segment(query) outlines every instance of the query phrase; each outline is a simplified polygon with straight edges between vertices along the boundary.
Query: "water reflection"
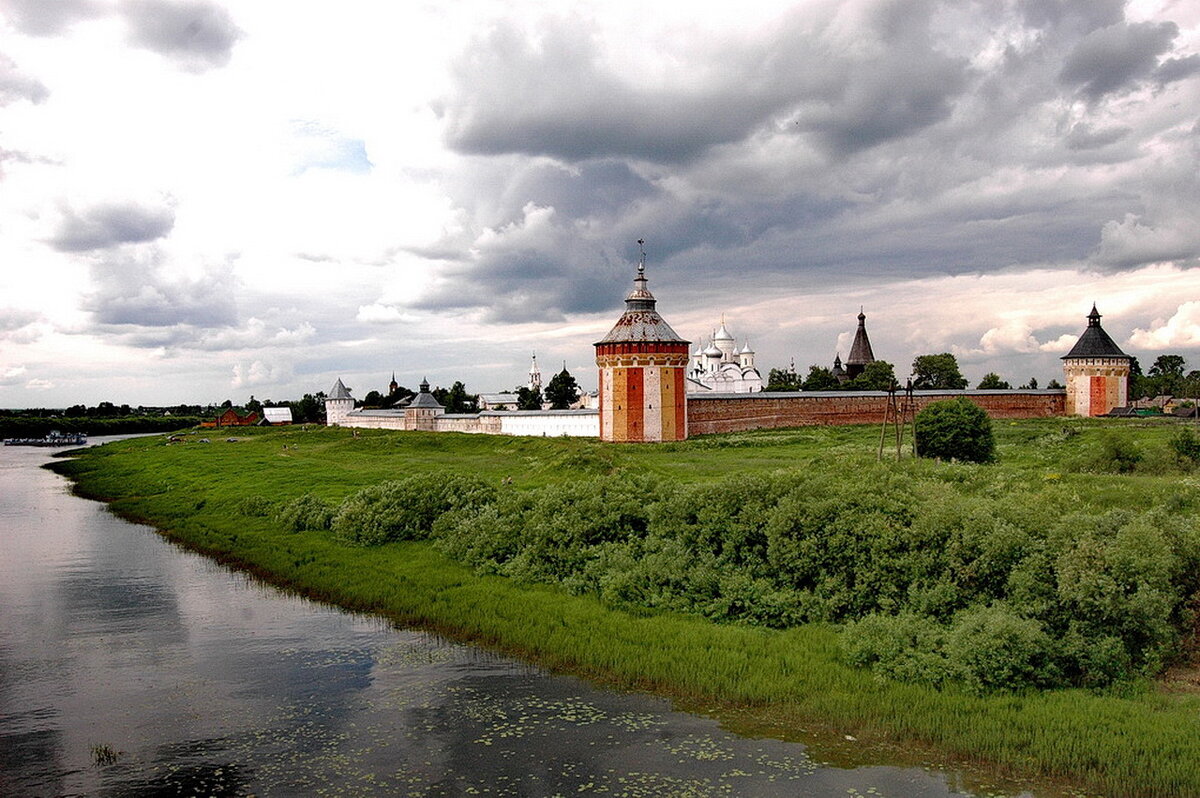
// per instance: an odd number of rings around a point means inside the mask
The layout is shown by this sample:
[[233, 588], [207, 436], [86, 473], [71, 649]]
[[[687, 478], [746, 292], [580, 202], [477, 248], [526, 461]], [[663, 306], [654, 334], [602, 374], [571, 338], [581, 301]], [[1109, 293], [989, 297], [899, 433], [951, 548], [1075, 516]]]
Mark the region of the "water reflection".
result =
[[[657, 698], [608, 692], [490, 654], [278, 593], [161, 541], [150, 529], [119, 521], [97, 504], [71, 497], [63, 480], [39, 467], [47, 453], [9, 448], [0, 453], [0, 738], [0, 795], [400, 795], [821, 796], [957, 796], [940, 774], [890, 768], [835, 769], [810, 760], [802, 745], [734, 737], [710, 719], [679, 713]], [[92, 749], [111, 751], [111, 763]]]

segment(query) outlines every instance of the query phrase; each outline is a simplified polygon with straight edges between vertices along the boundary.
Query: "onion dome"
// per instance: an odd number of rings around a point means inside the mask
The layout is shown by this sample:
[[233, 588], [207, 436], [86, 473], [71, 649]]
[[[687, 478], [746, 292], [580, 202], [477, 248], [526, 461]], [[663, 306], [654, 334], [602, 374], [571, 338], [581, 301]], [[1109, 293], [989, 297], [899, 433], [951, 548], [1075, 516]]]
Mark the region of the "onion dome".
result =
[[1068, 354], [1060, 359], [1085, 358], [1130, 358], [1119, 347], [1101, 326], [1100, 322], [1101, 316], [1094, 305], [1088, 316], [1088, 326]]
[[595, 344], [598, 346], [603, 344], [641, 342], [670, 343], [689, 343], [680, 337], [658, 313], [656, 309], [656, 300], [648, 289], [645, 274], [644, 258], [639, 264], [633, 289], [625, 300], [626, 310], [606, 336]]
[[716, 357], [718, 358], [723, 356], [723, 351], [713, 343], [702, 353], [707, 357]]
[[725, 325], [724, 317], [722, 317], [721, 325], [718, 331], [714, 334], [713, 341], [732, 341], [735, 339], [728, 330]]
[[745, 347], [741, 350], [741, 354], [755, 354], [754, 350], [752, 349], [748, 340], [747, 341]]

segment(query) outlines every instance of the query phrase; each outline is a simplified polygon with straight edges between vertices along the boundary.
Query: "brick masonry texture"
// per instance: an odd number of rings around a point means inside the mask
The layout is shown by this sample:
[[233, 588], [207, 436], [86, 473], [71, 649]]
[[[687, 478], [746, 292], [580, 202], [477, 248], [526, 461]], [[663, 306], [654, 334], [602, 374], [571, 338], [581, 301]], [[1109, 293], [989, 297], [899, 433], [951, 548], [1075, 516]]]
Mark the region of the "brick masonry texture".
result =
[[[771, 393], [708, 395], [689, 395], [687, 399], [688, 435], [698, 435], [741, 431], [764, 428], [883, 423], [888, 399], [883, 392], [813, 392], [809, 393]], [[1065, 392], [1060, 390], [1010, 391], [966, 391], [916, 391], [914, 397], [916, 413], [933, 401], [964, 397], [983, 408], [993, 420], [1063, 416], [1065, 412]]]

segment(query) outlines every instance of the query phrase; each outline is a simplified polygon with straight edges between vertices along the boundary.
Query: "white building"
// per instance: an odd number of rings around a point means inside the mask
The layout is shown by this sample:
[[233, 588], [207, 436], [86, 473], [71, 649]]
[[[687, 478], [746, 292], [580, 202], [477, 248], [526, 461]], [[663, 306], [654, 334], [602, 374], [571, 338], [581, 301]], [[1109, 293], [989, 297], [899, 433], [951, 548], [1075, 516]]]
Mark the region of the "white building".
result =
[[728, 331], [723, 317], [720, 328], [713, 333], [707, 344], [701, 342], [692, 356], [692, 364], [688, 373], [687, 392], [751, 393], [763, 391], [763, 380], [755, 365], [755, 353], [748, 342], [739, 350], [733, 335]]

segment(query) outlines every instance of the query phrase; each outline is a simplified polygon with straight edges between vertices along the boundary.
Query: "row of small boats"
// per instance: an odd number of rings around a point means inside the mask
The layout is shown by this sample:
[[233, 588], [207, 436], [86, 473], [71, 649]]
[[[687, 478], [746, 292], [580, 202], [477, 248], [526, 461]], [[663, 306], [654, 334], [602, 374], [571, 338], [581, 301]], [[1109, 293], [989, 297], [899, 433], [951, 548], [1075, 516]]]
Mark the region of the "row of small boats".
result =
[[87, 436], [82, 433], [63, 433], [56, 431], [52, 431], [43, 438], [13, 438], [4, 440], [4, 446], [35, 446], [46, 447], [79, 446], [87, 444]]

